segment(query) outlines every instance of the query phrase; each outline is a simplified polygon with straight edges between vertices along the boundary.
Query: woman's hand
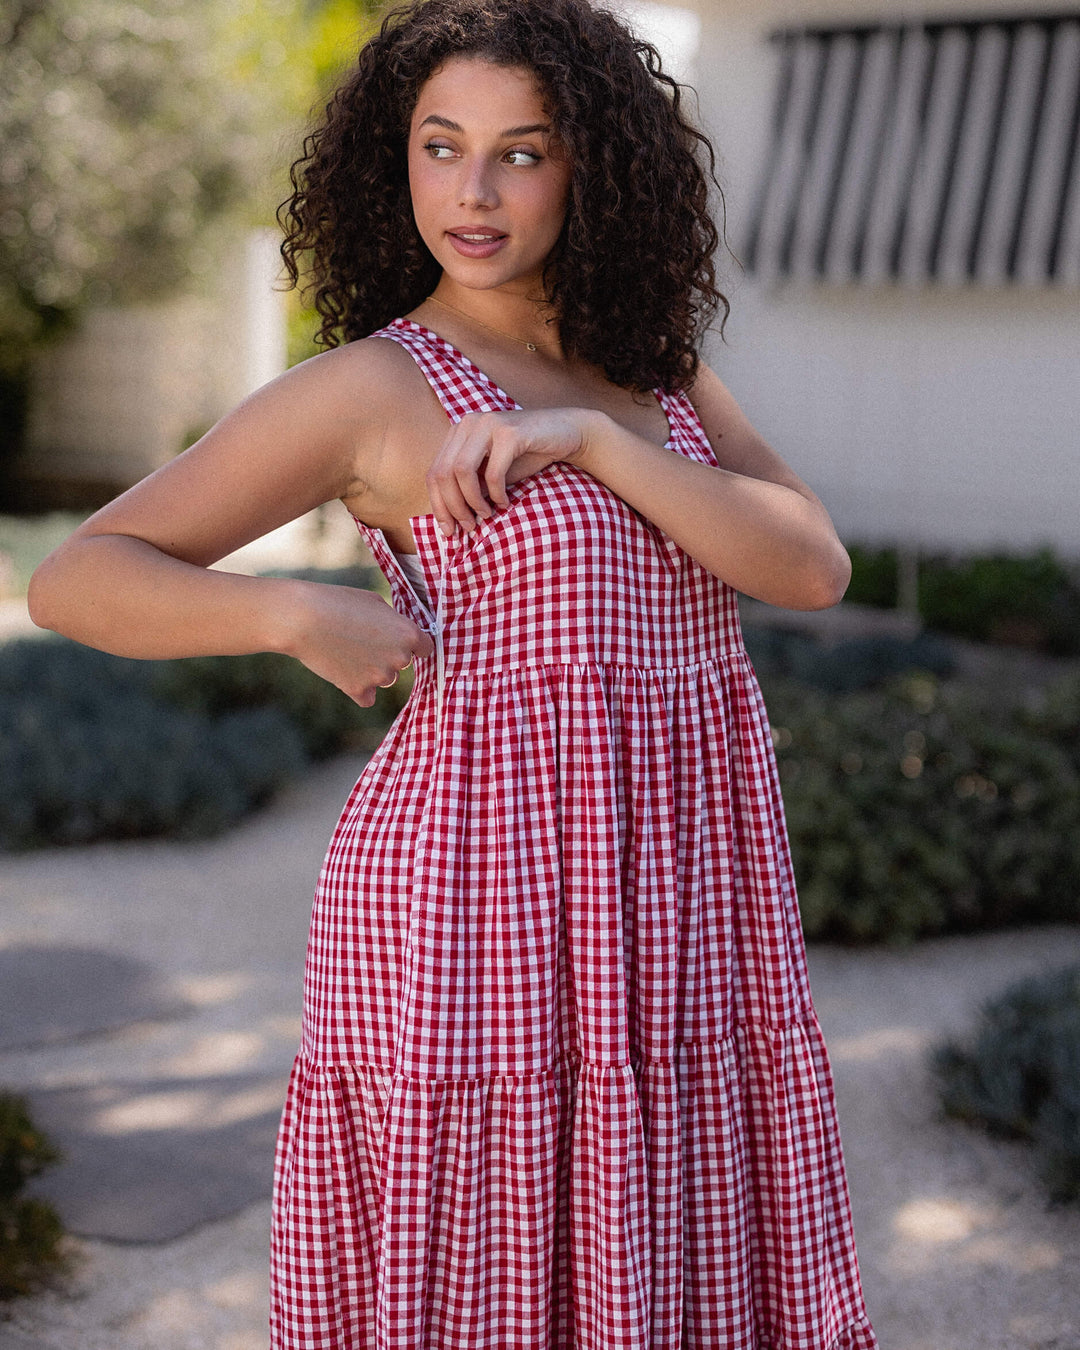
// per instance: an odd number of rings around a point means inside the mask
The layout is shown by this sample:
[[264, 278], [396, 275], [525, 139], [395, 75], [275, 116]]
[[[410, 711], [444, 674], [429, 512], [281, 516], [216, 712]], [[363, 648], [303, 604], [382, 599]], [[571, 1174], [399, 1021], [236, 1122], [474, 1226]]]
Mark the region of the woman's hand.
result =
[[571, 407], [534, 410], [467, 414], [452, 428], [429, 469], [426, 480], [433, 512], [445, 535], [453, 535], [458, 525], [470, 533], [480, 521], [507, 505], [506, 487], [559, 460], [573, 460], [586, 451], [596, 413]]
[[362, 707], [373, 705], [379, 687], [390, 687], [417, 656], [424, 658], [432, 655], [434, 647], [431, 637], [374, 593], [349, 587], [307, 582], [294, 582], [288, 617], [290, 637], [281, 647], [318, 675], [335, 685]]

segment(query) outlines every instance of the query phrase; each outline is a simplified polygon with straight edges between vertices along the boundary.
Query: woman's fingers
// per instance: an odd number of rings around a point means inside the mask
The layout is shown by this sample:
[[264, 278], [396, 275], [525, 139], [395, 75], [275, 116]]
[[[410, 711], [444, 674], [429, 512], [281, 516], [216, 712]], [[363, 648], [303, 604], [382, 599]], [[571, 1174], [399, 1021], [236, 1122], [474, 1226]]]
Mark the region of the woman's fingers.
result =
[[414, 636], [406, 658], [400, 668], [402, 670], [406, 669], [413, 664], [413, 658], [418, 657], [424, 659], [428, 658], [434, 654], [435, 648], [433, 640], [427, 632], [414, 625]]
[[459, 425], [456, 436], [444, 448], [445, 464], [442, 470], [441, 481], [446, 502], [458, 519], [485, 515], [491, 510], [479, 479], [479, 469], [488, 451], [492, 429], [484, 423], [463, 421]]
[[484, 467], [484, 482], [487, 496], [496, 508], [503, 509], [508, 505], [507, 485], [509, 471], [517, 457], [513, 446], [503, 443], [492, 447]]
[[[394, 685], [402, 673], [413, 665], [413, 655], [409, 654], [403, 664], [394, 667], [392, 671], [388, 672], [388, 678], [378, 683], [377, 688], [388, 688]], [[424, 645], [427, 649], [417, 654], [424, 656], [430, 656], [434, 651], [434, 644], [428, 635], [420, 633], [425, 640]]]
[[452, 534], [457, 523], [468, 532], [475, 528], [478, 521], [490, 516], [493, 509], [506, 505], [505, 482], [507, 468], [522, 451], [522, 438], [505, 422], [506, 414], [470, 414], [459, 421], [449, 434], [428, 474], [428, 487], [434, 513], [446, 533]]
[[379, 687], [390, 687], [415, 659], [433, 656], [435, 648], [431, 636], [372, 592], [315, 583], [298, 583], [297, 637], [291, 652], [317, 674], [339, 688], [361, 706], [371, 707]]
[[459, 524], [468, 533], [481, 521], [508, 504], [507, 484], [561, 459], [569, 458], [581, 450], [584, 428], [582, 411], [570, 408], [466, 414], [451, 430], [428, 472], [428, 487], [434, 513], [445, 534], [452, 535]]

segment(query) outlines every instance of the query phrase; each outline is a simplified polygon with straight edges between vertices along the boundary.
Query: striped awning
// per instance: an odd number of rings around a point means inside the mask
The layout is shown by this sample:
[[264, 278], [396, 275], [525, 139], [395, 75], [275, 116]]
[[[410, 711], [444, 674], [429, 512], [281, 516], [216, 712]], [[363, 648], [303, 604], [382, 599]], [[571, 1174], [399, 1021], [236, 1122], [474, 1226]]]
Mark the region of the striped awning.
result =
[[952, 22], [790, 30], [776, 34], [781, 65], [770, 156], [744, 252], [748, 268], [761, 276], [845, 282], [1080, 284], [1080, 11], [1067, 15]]

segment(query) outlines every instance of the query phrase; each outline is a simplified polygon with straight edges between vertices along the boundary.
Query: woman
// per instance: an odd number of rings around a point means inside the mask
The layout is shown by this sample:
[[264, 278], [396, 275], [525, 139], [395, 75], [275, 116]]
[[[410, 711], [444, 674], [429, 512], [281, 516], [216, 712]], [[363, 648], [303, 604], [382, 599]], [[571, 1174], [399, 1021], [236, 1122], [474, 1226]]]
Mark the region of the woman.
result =
[[[428, 0], [391, 15], [335, 96], [295, 167], [284, 252], [294, 279], [308, 250], [328, 350], [250, 397], [185, 454], [91, 518], [38, 571], [30, 598], [36, 622], [129, 657], [286, 651], [364, 704], [415, 661], [415, 691], [345, 805], [318, 883], [306, 974], [304, 1029], [279, 1138], [274, 1208], [272, 1326], [278, 1350], [576, 1346], [580, 1350], [874, 1347], [861, 1299], [828, 1067], [811, 1001], [766, 719], [739, 634], [735, 590], [795, 609], [832, 605], [847, 585], [848, 561], [821, 503], [756, 433], [696, 350], [710, 317], [727, 303], [715, 288], [703, 137], [689, 126], [655, 53], [587, 0]], [[394, 604], [343, 588], [206, 571], [209, 562], [334, 497], [345, 502], [389, 580]]]

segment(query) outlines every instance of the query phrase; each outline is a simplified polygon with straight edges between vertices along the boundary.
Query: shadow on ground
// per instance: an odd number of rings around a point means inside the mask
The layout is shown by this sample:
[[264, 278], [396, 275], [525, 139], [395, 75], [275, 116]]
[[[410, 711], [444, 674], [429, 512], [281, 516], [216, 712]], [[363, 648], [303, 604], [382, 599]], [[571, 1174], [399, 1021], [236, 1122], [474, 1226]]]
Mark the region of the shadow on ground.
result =
[[[35, 1121], [61, 1150], [62, 1160], [33, 1185], [36, 1193], [53, 1201], [70, 1233], [125, 1242], [166, 1242], [206, 1223], [227, 1217], [270, 1194], [274, 1141], [287, 1082], [278, 1074], [183, 1078], [102, 1079], [87, 1085], [31, 1088], [26, 1092]], [[87, 947], [21, 944], [0, 949], [0, 1050], [29, 1050], [86, 1041], [130, 1028], [186, 1018], [196, 1009], [174, 989], [168, 977], [147, 962]]]
[[38, 1089], [30, 1095], [35, 1118], [62, 1150], [65, 1160], [39, 1181], [35, 1192], [53, 1201], [71, 1233], [116, 1241], [157, 1243], [173, 1240], [201, 1225], [231, 1216], [270, 1193], [276, 1133], [286, 1086], [285, 1079], [240, 1075], [209, 1078], [95, 1084], [84, 1088]]
[[67, 1042], [120, 1029], [135, 1022], [176, 1018], [191, 1011], [189, 1003], [171, 990], [167, 979], [149, 964], [118, 953], [77, 946], [16, 944], [0, 949], [0, 1050], [26, 1049]]

